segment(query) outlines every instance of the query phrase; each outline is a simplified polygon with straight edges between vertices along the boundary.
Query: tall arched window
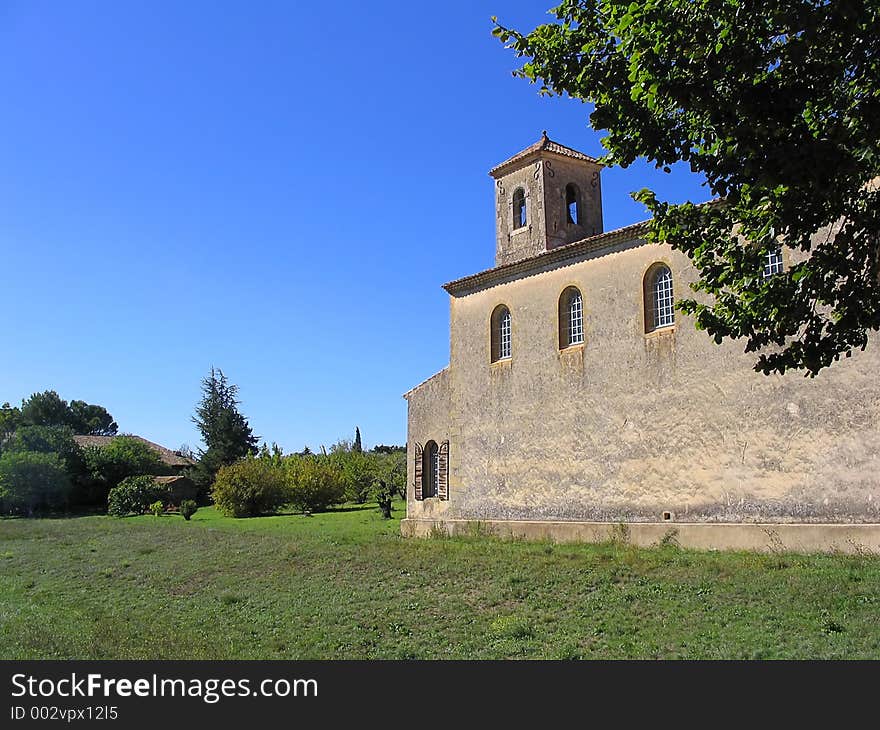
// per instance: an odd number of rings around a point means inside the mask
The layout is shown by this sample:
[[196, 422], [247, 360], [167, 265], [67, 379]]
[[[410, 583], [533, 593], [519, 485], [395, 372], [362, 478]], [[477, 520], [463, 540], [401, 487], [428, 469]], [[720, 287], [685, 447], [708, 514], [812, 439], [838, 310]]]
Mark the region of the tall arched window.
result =
[[584, 343], [583, 299], [580, 291], [575, 287], [568, 287], [561, 295], [559, 301], [559, 348], [563, 349], [572, 345]]
[[646, 272], [644, 282], [645, 322], [645, 331], [649, 332], [674, 325], [675, 321], [673, 282], [671, 271], [665, 264], [656, 263]]
[[527, 215], [525, 193], [523, 188], [518, 188], [514, 191], [513, 198], [513, 211], [514, 229], [518, 229], [527, 225]]
[[565, 191], [566, 203], [566, 211], [567, 223], [576, 225], [580, 224], [579, 207], [579, 192], [577, 186], [570, 182], [566, 187]]
[[511, 342], [511, 317], [509, 309], [504, 305], [499, 305], [493, 312], [491, 319], [491, 360], [494, 362], [510, 358], [512, 349]]
[[784, 267], [781, 249], [777, 247], [777, 248], [771, 250], [766, 254], [764, 262], [763, 276], [765, 279], [782, 272]]
[[435, 441], [431, 440], [427, 442], [424, 448], [418, 443], [414, 443], [414, 455], [415, 459], [414, 468], [414, 495], [416, 500], [422, 500], [426, 498], [436, 497], [442, 501], [449, 499], [449, 441], [445, 439], [439, 447]]
[[439, 448], [435, 441], [429, 441], [425, 446], [423, 451], [422, 486], [422, 498], [438, 497], [439, 489], [440, 468], [439, 461]]

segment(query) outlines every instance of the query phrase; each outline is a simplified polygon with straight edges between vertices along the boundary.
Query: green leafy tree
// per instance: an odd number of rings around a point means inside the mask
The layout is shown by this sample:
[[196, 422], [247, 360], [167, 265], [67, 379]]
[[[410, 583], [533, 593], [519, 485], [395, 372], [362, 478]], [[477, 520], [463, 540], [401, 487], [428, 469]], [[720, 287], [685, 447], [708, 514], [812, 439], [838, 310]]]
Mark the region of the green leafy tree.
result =
[[391, 445], [377, 444], [372, 450], [373, 453], [384, 454], [391, 454], [400, 452], [405, 453], [406, 451], [406, 447], [397, 445]]
[[343, 502], [345, 498], [345, 486], [342, 474], [334, 462], [332, 456], [320, 456], [290, 456], [285, 462], [288, 501], [299, 511], [308, 512], [322, 511], [331, 505]]
[[334, 468], [343, 487], [345, 501], [361, 504], [368, 500], [374, 481], [374, 459], [368, 454], [352, 449], [351, 451], [335, 450], [326, 458], [329, 464]]
[[233, 517], [250, 517], [276, 513], [289, 499], [289, 491], [287, 487], [284, 467], [272, 463], [269, 459], [248, 457], [230, 465], [221, 466], [214, 479], [211, 495], [216, 506], [223, 514]]
[[72, 482], [75, 483], [83, 479], [87, 472], [83, 451], [74, 439], [72, 429], [67, 426], [20, 426], [8, 440], [4, 450], [8, 452], [16, 452], [27, 451], [56, 454], [61, 461]]
[[[626, 166], [641, 157], [666, 170], [681, 160], [703, 176], [718, 205], [668, 204], [646, 189], [635, 195], [653, 214], [648, 233], [650, 241], [665, 242], [689, 255], [700, 276], [695, 297], [676, 303], [718, 342], [726, 338], [744, 338], [746, 351], [758, 353], [755, 369], [765, 373], [799, 369], [812, 376], [855, 348], [865, 348], [870, 331], [880, 329], [880, 289], [878, 239], [880, 225], [880, 32], [880, 4], [870, 0], [593, 0], [567, 0], [555, 8], [556, 21], [524, 34], [497, 24], [494, 33], [526, 61], [515, 75], [541, 84], [541, 93], [571, 96], [595, 105], [589, 119], [596, 130], [607, 130], [605, 163]], [[767, 278], [762, 275], [764, 257], [781, 245], [798, 253], [787, 271]]]
[[118, 426], [111, 415], [103, 406], [91, 404], [78, 400], [74, 400], [69, 403], [71, 425], [75, 433], [80, 434], [111, 436], [118, 432]]
[[19, 408], [11, 406], [7, 401], [0, 408], [0, 450], [2, 450], [3, 446], [21, 424], [22, 422], [21, 412]]
[[154, 476], [166, 474], [168, 470], [154, 449], [136, 437], [122, 435], [116, 437], [104, 447], [87, 447], [84, 451], [84, 458], [87, 470], [91, 477], [89, 496], [91, 503], [104, 503], [110, 491], [128, 477], [141, 476]]
[[0, 512], [32, 516], [37, 512], [60, 509], [66, 506], [71, 484], [62, 462], [56, 454], [27, 451], [13, 451], [0, 454]]
[[207, 493], [219, 469], [232, 464], [245, 457], [256, 454], [258, 438], [253, 433], [246, 418], [239, 412], [238, 386], [229, 383], [227, 378], [221, 370], [212, 368], [209, 376], [202, 380], [202, 399], [197, 407], [193, 420], [200, 432], [206, 448], [200, 452], [199, 464], [191, 476], [203, 494]]
[[387, 453], [379, 453], [374, 455], [374, 483], [385, 487], [392, 495], [397, 494], [401, 499], [406, 499], [406, 453], [405, 448], [397, 448]]
[[363, 452], [361, 437], [359, 427], [356, 427], [356, 432], [354, 441], [352, 447], [352, 451], [359, 453]]
[[59, 396], [56, 391], [48, 390], [41, 393], [35, 393], [22, 403], [21, 412], [21, 422], [30, 425], [55, 427], [66, 426], [71, 428], [75, 434], [92, 435], [115, 435], [119, 429], [109, 412], [102, 406], [89, 404], [83, 401], [75, 400], [68, 403]]
[[48, 390], [41, 393], [35, 393], [22, 402], [21, 413], [23, 424], [41, 426], [71, 426], [71, 416], [68, 403], [64, 400], [53, 390]]

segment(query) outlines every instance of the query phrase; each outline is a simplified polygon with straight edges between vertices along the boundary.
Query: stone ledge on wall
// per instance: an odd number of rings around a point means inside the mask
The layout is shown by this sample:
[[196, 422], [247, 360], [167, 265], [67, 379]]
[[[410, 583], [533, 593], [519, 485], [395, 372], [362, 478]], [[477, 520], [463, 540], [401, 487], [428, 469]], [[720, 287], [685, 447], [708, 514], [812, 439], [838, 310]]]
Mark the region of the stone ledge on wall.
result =
[[880, 554], [880, 524], [681, 523], [677, 522], [633, 523], [611, 523], [595, 522], [434, 519], [407, 519], [401, 520], [401, 534], [405, 537], [429, 537], [439, 535], [491, 536], [506, 539], [547, 540], [555, 542], [620, 542], [642, 547], [654, 547], [664, 544], [673, 544], [682, 548], [708, 550], [742, 550], [764, 552], [824, 552], [854, 554]]

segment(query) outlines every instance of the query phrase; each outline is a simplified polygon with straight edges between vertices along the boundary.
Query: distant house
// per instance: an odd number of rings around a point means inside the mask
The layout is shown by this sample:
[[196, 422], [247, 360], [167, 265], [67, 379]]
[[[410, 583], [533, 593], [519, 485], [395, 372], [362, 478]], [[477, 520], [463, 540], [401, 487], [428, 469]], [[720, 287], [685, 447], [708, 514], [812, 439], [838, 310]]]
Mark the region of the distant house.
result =
[[[154, 450], [172, 475], [182, 475], [185, 469], [195, 466], [196, 461], [175, 451], [169, 449], [136, 435], [125, 434], [126, 437], [137, 439]], [[75, 435], [74, 440], [81, 447], [103, 447], [108, 445], [116, 436]]]

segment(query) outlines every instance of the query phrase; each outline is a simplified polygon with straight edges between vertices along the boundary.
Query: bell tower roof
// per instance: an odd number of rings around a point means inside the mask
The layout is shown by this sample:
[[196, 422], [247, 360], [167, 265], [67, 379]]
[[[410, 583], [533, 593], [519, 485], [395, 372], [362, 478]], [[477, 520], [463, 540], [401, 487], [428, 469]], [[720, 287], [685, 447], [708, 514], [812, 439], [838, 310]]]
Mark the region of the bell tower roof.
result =
[[569, 158], [593, 163], [602, 166], [597, 159], [554, 141], [549, 138], [545, 129], [540, 139], [535, 143], [504, 161], [490, 170], [489, 175], [496, 179], [504, 175], [512, 169], [528, 162], [531, 157], [538, 157], [543, 152], [548, 152]]

